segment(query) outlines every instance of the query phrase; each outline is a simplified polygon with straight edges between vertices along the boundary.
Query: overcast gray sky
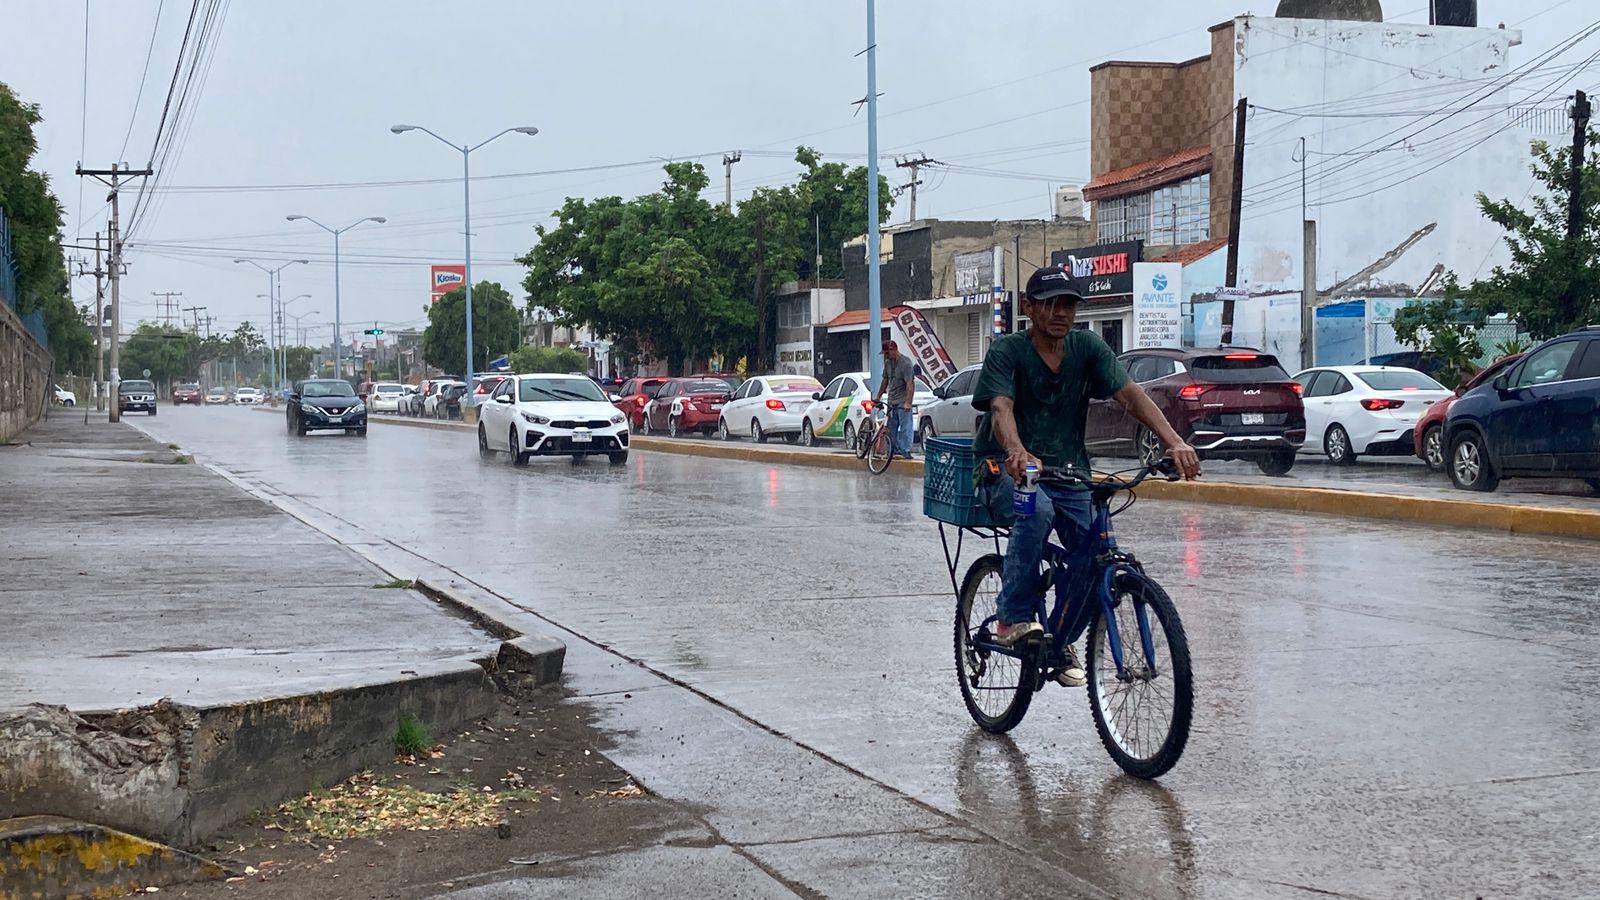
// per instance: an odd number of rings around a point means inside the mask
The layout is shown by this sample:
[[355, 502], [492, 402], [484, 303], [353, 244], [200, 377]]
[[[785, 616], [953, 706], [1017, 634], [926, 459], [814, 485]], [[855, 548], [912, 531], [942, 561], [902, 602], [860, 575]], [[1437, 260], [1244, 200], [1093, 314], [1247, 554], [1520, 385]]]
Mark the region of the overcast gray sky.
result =
[[[375, 320], [392, 328], [424, 324], [429, 262], [460, 262], [460, 184], [241, 191], [214, 188], [450, 178], [460, 175], [460, 155], [422, 134], [392, 135], [390, 124], [423, 124], [454, 140], [476, 142], [507, 126], [536, 124], [539, 136], [509, 135], [473, 155], [474, 176], [598, 167], [595, 171], [475, 181], [473, 188], [474, 278], [497, 280], [521, 298], [521, 269], [511, 261], [534, 241], [533, 229], [567, 196], [635, 195], [660, 182], [659, 158], [705, 154], [714, 197], [721, 197], [721, 152], [744, 151], [734, 170], [735, 196], [794, 177], [793, 148], [803, 141], [847, 162], [865, 159], [865, 121], [850, 104], [864, 95], [864, 3], [859, 0], [675, 0], [671, 2], [424, 2], [420, 0], [239, 0], [229, 3], [203, 93], [187, 112], [189, 129], [129, 252], [123, 327], [160, 312], [151, 291], [182, 291], [184, 306], [204, 305], [222, 328], [265, 319], [266, 276], [232, 258], [312, 259], [283, 273], [284, 297], [313, 294], [289, 308], [320, 324], [334, 318], [330, 237], [285, 215], [298, 212], [338, 226], [368, 215], [387, 216], [389, 224], [361, 226], [343, 240], [342, 309], [346, 332]], [[1046, 215], [1051, 183], [1080, 182], [1087, 174], [1088, 66], [1108, 58], [1180, 60], [1208, 51], [1207, 27], [1242, 13], [1272, 14], [1273, 0], [1138, 0], [1120, 4], [881, 0], [878, 5], [880, 149], [1019, 174], [1002, 177], [925, 171], [919, 212], [928, 217], [984, 219]], [[147, 161], [189, 9], [188, 0], [89, 0], [86, 127], [83, 123], [84, 0], [0, 0], [0, 79], [43, 111], [37, 167], [48, 173], [67, 210], [67, 239], [105, 228], [105, 188], [76, 178], [73, 166]], [[1524, 62], [1594, 19], [1593, 0], [1480, 0], [1480, 22], [1521, 26], [1525, 38], [1512, 63]], [[1426, 21], [1425, 0], [1390, 0], [1383, 5], [1390, 21]], [[79, 302], [92, 302], [92, 279], [74, 285]]]

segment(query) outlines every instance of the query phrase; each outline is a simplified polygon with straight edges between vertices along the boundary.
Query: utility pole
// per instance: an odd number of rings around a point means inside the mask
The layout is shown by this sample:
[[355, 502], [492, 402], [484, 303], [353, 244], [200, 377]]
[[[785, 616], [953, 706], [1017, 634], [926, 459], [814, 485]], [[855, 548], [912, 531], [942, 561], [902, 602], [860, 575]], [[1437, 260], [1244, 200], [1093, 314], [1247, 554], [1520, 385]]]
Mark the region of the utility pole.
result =
[[200, 319], [199, 312], [207, 307], [195, 306], [193, 307], [183, 308], [182, 312], [192, 314], [193, 320], [192, 330], [197, 336], [200, 331]]
[[919, 177], [919, 167], [930, 165], [938, 165], [938, 161], [928, 158], [924, 153], [915, 158], [907, 157], [896, 157], [896, 167], [910, 169], [910, 176], [908, 182], [901, 188], [909, 190], [909, 210], [908, 221], [915, 221], [917, 217], [917, 188], [922, 183]]
[[[108, 169], [96, 170], [84, 169], [80, 164], [76, 169], [77, 175], [94, 177], [110, 187], [109, 201], [112, 208], [108, 228], [108, 244], [110, 259], [109, 274], [113, 328], [111, 349], [109, 394], [115, 394], [120, 383], [120, 278], [122, 266], [122, 245], [119, 212], [119, 195], [122, 179], [139, 176], [146, 177], [154, 173], [149, 169], [134, 170], [115, 163]], [[120, 411], [114, 401], [109, 406], [109, 420], [114, 423], [120, 421]]]
[[151, 296], [163, 298], [161, 302], [163, 323], [165, 327], [171, 328], [175, 311], [186, 311], [179, 308], [176, 299], [185, 296], [182, 292], [168, 292], [151, 291]]
[[867, 233], [866, 262], [868, 279], [869, 333], [865, 350], [869, 365], [871, 389], [876, 391], [882, 384], [882, 358], [876, 347], [882, 338], [882, 320], [880, 266], [879, 176], [878, 165], [875, 0], [866, 0], [866, 22], [867, 94], [864, 100], [867, 110], [867, 217]]
[[722, 160], [725, 171], [725, 208], [731, 212], [732, 208], [732, 184], [731, 173], [733, 164], [741, 161], [742, 155], [740, 151], [732, 151], [723, 155]]
[[[1585, 161], [1588, 128], [1592, 111], [1588, 95], [1580, 89], [1574, 94], [1572, 110], [1570, 114], [1573, 121], [1573, 138], [1569, 179], [1569, 197], [1566, 242], [1572, 258], [1570, 265], [1575, 269], [1579, 268], [1576, 256], [1578, 244], [1584, 225], [1582, 203], [1582, 173]], [[1572, 281], [1570, 279], [1562, 295], [1563, 318], [1570, 321], [1575, 318], [1577, 310]]]
[[95, 260], [93, 270], [85, 268], [87, 260], [81, 257], [74, 258], [77, 267], [76, 276], [94, 275], [95, 281], [95, 308], [93, 321], [95, 326], [95, 363], [94, 396], [97, 411], [104, 411], [103, 377], [104, 373], [103, 346], [104, 316], [103, 304], [104, 296], [103, 279], [107, 273], [102, 267], [100, 233], [94, 235]]
[[767, 297], [767, 276], [765, 268], [765, 244], [766, 212], [764, 205], [757, 210], [755, 226], [755, 297], [758, 327], [756, 362], [757, 367], [764, 370], [767, 364], [769, 332], [768, 320], [769, 316]]
[[[1241, 97], [1237, 103], [1235, 129], [1226, 274], [1226, 286], [1231, 289], [1237, 287], [1245, 151], [1246, 119], [1249, 104], [1247, 98]], [[1235, 301], [1231, 294], [1223, 301], [1220, 343], [1225, 346], [1232, 342], [1235, 307]]]

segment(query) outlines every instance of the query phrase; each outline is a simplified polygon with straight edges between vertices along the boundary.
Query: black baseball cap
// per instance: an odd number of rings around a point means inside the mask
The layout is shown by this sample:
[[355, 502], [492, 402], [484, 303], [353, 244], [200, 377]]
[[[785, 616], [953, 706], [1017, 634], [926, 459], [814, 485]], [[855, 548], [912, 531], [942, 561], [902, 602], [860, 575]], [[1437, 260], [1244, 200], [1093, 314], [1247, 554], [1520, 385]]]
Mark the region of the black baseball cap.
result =
[[1056, 298], [1066, 298], [1075, 302], [1083, 299], [1084, 291], [1080, 282], [1066, 266], [1052, 265], [1037, 269], [1028, 280], [1026, 287], [1026, 298], [1033, 302]]

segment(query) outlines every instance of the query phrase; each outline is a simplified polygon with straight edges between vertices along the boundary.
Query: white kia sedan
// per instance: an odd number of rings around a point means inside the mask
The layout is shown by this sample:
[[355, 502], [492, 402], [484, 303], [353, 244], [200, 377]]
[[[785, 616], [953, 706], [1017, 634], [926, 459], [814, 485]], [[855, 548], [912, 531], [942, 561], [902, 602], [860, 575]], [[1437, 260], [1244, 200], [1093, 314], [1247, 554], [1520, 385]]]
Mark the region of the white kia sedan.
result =
[[1421, 372], [1409, 368], [1362, 365], [1318, 367], [1302, 371], [1293, 378], [1302, 388], [1306, 425], [1306, 449], [1320, 449], [1334, 465], [1349, 465], [1361, 454], [1405, 456], [1414, 455], [1413, 429], [1424, 412], [1436, 403], [1453, 397], [1453, 392]]
[[797, 439], [801, 431], [804, 412], [813, 401], [813, 395], [822, 391], [823, 385], [812, 377], [800, 375], [767, 375], [752, 377], [741, 384], [723, 408], [718, 424], [718, 434], [724, 441], [747, 436], [759, 443], [772, 436], [782, 436], [791, 443]]
[[629, 433], [626, 418], [592, 380], [582, 375], [548, 374], [525, 374], [504, 379], [478, 408], [478, 438], [480, 453], [487, 454], [499, 449], [508, 451], [514, 464], [524, 465], [534, 455], [570, 455], [575, 461], [589, 455], [607, 455], [613, 464], [622, 464], [628, 459]]
[[398, 383], [376, 383], [371, 388], [366, 402], [370, 412], [383, 412], [398, 413], [401, 399], [405, 393], [405, 386]]
[[[861, 423], [871, 412], [872, 390], [868, 387], [870, 376], [869, 372], [853, 372], [835, 377], [807, 408], [802, 418], [800, 442], [806, 446], [816, 446], [822, 439], [842, 439], [847, 448], [853, 449]], [[919, 375], [915, 380], [915, 389], [913, 397], [913, 422], [918, 421], [918, 412], [936, 399], [931, 388]]]
[[255, 405], [261, 403], [264, 398], [262, 392], [255, 388], [246, 386], [234, 389], [233, 402], [240, 405]]

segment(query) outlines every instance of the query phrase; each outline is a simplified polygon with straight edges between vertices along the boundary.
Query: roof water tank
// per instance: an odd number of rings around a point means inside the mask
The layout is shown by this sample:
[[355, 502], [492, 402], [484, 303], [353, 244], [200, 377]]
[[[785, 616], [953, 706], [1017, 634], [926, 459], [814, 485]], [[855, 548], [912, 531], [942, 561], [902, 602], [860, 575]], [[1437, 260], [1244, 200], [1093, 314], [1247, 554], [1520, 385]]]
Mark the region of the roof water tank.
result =
[[1055, 192], [1055, 219], [1060, 220], [1085, 218], [1085, 202], [1082, 187], [1074, 185], [1064, 185], [1057, 188]]
[[1469, 27], [1477, 27], [1477, 0], [1431, 0], [1430, 20], [1434, 25]]
[[1275, 16], [1282, 18], [1319, 19], [1354, 21], [1383, 22], [1380, 0], [1280, 0]]

